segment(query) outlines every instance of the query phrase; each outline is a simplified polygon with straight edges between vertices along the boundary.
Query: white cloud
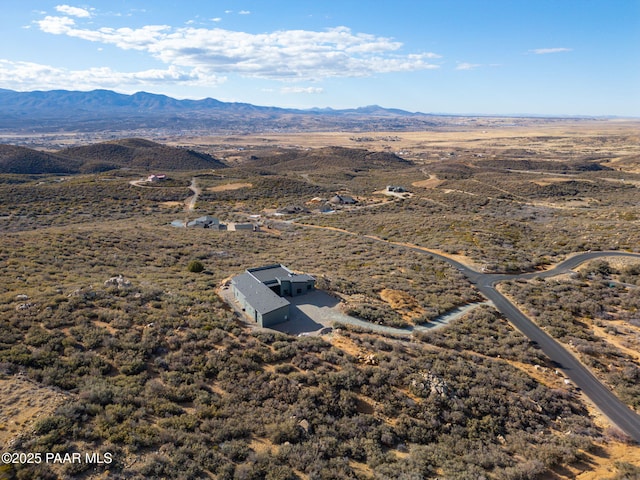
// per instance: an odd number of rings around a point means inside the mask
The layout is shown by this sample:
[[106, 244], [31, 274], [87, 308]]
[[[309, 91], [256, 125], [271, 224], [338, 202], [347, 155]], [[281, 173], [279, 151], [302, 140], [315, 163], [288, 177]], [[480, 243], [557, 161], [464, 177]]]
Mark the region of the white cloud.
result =
[[56, 11], [67, 15], [76, 17], [81, 18], [86, 18], [91, 17], [90, 11], [82, 8], [74, 7], [67, 5], [59, 5], [55, 7]]
[[142, 86], [173, 84], [179, 83], [190, 86], [214, 86], [224, 82], [227, 78], [208, 75], [202, 75], [196, 71], [184, 71], [172, 66], [166, 69], [152, 69], [135, 72], [119, 72], [107, 67], [92, 68], [85, 70], [72, 70], [28, 62], [17, 62], [0, 59], [0, 87], [21, 90], [46, 89], [65, 89], [72, 85], [74, 89], [85, 90], [96, 88], [111, 88], [121, 90], [133, 90]]
[[214, 17], [216, 18], [212, 18], [211, 21], [215, 22], [218, 23], [216, 22], [221, 22], [222, 20], [222, 18], [220, 17]]
[[297, 94], [320, 94], [324, 93], [324, 89], [319, 87], [283, 87], [280, 91], [281, 93], [286, 94], [292, 93]]
[[482, 66], [481, 64], [475, 64], [463, 62], [461, 63], [460, 63], [456, 66], [456, 70], [472, 70], [478, 68]]
[[247, 15], [251, 14], [251, 12], [246, 10], [242, 10], [237, 13], [240, 15]]
[[544, 54], [561, 53], [565, 52], [569, 52], [573, 50], [574, 49], [568, 48], [540, 48], [542, 49], [537, 49], [529, 50], [530, 53], [539, 54], [537, 55]]
[[75, 25], [75, 21], [68, 17], [62, 17], [46, 16], [44, 19], [37, 22], [41, 30], [47, 33], [56, 34], [68, 34], [72, 29]]
[[37, 23], [42, 31], [116, 46], [124, 50], [146, 51], [153, 57], [168, 65], [202, 75], [239, 74], [249, 77], [274, 79], [283, 81], [304, 80], [316, 80], [332, 77], [361, 77], [382, 73], [411, 71], [440, 68], [429, 60], [440, 58], [436, 53], [400, 54], [402, 43], [389, 38], [363, 33], [355, 33], [346, 27], [338, 27], [322, 31], [286, 30], [257, 34], [214, 28], [210, 29], [189, 27], [176, 28], [165, 25], [150, 25], [139, 28], [78, 28], [75, 21], [68, 17], [47, 17]]

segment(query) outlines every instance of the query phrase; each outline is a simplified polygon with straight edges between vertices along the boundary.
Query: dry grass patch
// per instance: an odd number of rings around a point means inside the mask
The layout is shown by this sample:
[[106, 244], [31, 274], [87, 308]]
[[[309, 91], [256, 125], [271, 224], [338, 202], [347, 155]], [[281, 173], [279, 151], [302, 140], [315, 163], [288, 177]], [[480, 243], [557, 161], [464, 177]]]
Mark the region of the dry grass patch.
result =
[[[580, 319], [587, 324], [593, 329], [593, 333], [598, 337], [613, 345], [627, 355], [633, 358], [636, 362], [640, 363], [640, 329], [634, 327], [623, 321], [615, 321], [613, 320], [607, 321], [607, 328], [596, 325], [591, 319], [585, 318]], [[611, 325], [615, 328], [616, 334], [609, 333]]]
[[254, 186], [250, 183], [228, 183], [230, 184], [216, 185], [218, 186], [209, 187], [205, 190], [212, 192], [216, 192], [229, 191], [237, 190], [243, 188], [250, 188]]
[[[640, 265], [640, 261], [636, 258], [630, 257], [603, 256], [598, 258], [598, 261], [607, 262], [613, 269], [617, 270], [621, 270], [628, 267], [633, 266]], [[582, 271], [590, 268], [592, 262], [587, 262], [580, 265], [575, 269], [578, 271]]]
[[564, 376], [555, 374], [555, 372], [549, 368], [538, 365], [533, 365], [513, 360], [504, 360], [514, 367], [522, 371], [530, 377], [534, 379], [539, 383], [549, 388], [558, 388], [565, 389], [568, 387], [563, 383]]
[[357, 478], [373, 478], [374, 470], [365, 463], [354, 461], [349, 461], [349, 465], [354, 472], [357, 476]]
[[372, 354], [374, 352], [368, 351], [357, 344], [350, 338], [339, 334], [336, 331], [329, 339], [332, 345], [342, 351], [346, 353], [355, 357], [361, 357]]
[[431, 189], [436, 188], [442, 184], [445, 180], [438, 179], [437, 176], [431, 175], [428, 179], [417, 181], [412, 183], [412, 186], [417, 187]]
[[258, 454], [270, 454], [274, 451], [275, 446], [271, 441], [265, 438], [253, 438], [249, 443], [249, 448]]
[[40, 386], [30, 381], [15, 376], [6, 378], [0, 378], [0, 397], [2, 401], [0, 405], [0, 444], [8, 446], [12, 439], [24, 432], [29, 431], [37, 420], [52, 413], [55, 409], [67, 399], [66, 395], [51, 388]]
[[585, 453], [589, 463], [592, 467], [589, 471], [579, 472], [576, 477], [566, 477], [567, 479], [572, 478], [576, 478], [576, 480], [604, 480], [614, 478], [618, 469], [613, 465], [617, 462], [625, 462], [634, 465], [640, 465], [640, 447], [617, 442], [610, 442], [597, 445], [604, 450], [605, 454], [601, 456], [589, 453]]
[[553, 471], [540, 477], [541, 480], [611, 480], [623, 478], [631, 480], [637, 478], [628, 476], [622, 477], [618, 476], [619, 469], [614, 465], [619, 462], [624, 462], [633, 465], [640, 465], [640, 447], [625, 444], [617, 442], [596, 443], [595, 453], [581, 452], [583, 459], [582, 461]]
[[388, 303], [392, 309], [399, 313], [406, 321], [411, 321], [425, 314], [424, 308], [418, 303], [416, 299], [407, 293], [399, 290], [387, 289], [383, 289], [380, 293], [381, 299]]

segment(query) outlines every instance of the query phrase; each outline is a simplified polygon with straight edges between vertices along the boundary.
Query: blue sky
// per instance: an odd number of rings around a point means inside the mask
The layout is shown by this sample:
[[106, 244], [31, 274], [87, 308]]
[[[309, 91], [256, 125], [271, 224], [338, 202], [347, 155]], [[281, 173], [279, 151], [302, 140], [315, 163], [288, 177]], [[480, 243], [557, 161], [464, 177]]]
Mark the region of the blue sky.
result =
[[640, 116], [640, 0], [398, 0], [388, 1], [322, 0], [201, 0], [177, 1], [145, 0], [89, 0], [76, 3], [42, 0], [11, 0], [1, 3], [0, 30], [0, 87], [22, 91], [59, 89], [84, 90], [103, 88], [125, 93], [145, 91], [181, 98], [216, 98], [220, 100], [300, 108], [320, 107], [347, 108], [374, 104], [429, 113], [596, 115]]

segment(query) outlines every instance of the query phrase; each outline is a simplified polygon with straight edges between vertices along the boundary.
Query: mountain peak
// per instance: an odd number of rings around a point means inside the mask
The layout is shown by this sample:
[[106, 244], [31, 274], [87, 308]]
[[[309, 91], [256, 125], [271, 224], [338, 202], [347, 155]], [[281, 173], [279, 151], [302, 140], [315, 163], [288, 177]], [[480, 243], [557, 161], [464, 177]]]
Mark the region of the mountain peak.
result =
[[[180, 100], [164, 95], [140, 91], [130, 95], [107, 90], [77, 91], [62, 90], [23, 92], [0, 89], [0, 128], [14, 131], [24, 129], [41, 132], [67, 130], [81, 131], [102, 130], [164, 129], [177, 128], [181, 130], [213, 128], [236, 132], [247, 131], [285, 130], [296, 131], [312, 129], [360, 129], [365, 121], [370, 130], [406, 128], [405, 124], [414, 126], [416, 115], [424, 117], [418, 128], [428, 126], [431, 121], [424, 115], [372, 105], [353, 109], [336, 110], [329, 108], [303, 110], [254, 105], [246, 103], [229, 103], [210, 98], [199, 100]], [[376, 118], [380, 124], [372, 123], [371, 118]]]

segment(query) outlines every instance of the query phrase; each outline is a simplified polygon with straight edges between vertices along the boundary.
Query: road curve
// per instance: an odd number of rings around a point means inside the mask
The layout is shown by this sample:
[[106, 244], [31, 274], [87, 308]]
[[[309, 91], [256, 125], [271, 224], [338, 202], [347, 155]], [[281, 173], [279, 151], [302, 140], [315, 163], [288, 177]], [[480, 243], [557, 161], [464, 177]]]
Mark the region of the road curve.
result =
[[[594, 376], [592, 372], [559, 343], [539, 327], [504, 296], [495, 289], [495, 284], [501, 281], [517, 279], [546, 278], [569, 272], [577, 266], [587, 261], [602, 257], [621, 256], [640, 258], [640, 254], [635, 254], [616, 251], [604, 252], [589, 252], [576, 255], [560, 263], [553, 268], [545, 271], [522, 274], [484, 274], [471, 269], [460, 263], [441, 255], [429, 254], [452, 265], [467, 276], [483, 295], [493, 302], [497, 310], [501, 313], [522, 333], [538, 345], [541, 349], [594, 404], [605, 415], [636, 442], [640, 444], [640, 417]], [[415, 251], [427, 254], [424, 250], [417, 248], [410, 248]]]
[[482, 273], [448, 257], [421, 247], [387, 241], [378, 237], [360, 234], [342, 229], [299, 223], [295, 225], [311, 228], [325, 228], [410, 250], [421, 254], [428, 255], [448, 263], [463, 273], [494, 306], [501, 313], [523, 334], [538, 345], [549, 358], [595, 405], [609, 419], [636, 442], [640, 444], [640, 416], [619, 399], [614, 393], [595, 377], [593, 373], [565, 348], [539, 327], [504, 296], [495, 289], [495, 284], [507, 280], [541, 278], [547, 278], [569, 272], [577, 266], [587, 261], [603, 257], [631, 257], [640, 258], [640, 254], [615, 251], [586, 252], [570, 257], [549, 270], [520, 274], [504, 274]]
[[187, 211], [193, 211], [199, 195], [201, 194], [201, 189], [197, 186], [196, 177], [193, 177], [190, 186], [188, 187], [194, 194], [185, 200], [185, 207]]

